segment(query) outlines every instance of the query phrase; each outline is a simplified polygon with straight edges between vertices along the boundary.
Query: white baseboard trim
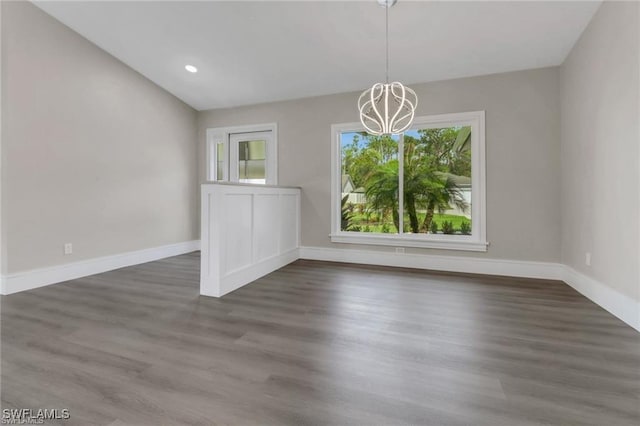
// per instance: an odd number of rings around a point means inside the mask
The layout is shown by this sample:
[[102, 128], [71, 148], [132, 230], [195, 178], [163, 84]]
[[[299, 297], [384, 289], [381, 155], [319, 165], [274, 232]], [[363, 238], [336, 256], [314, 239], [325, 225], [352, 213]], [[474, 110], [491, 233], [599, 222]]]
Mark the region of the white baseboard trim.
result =
[[[401, 254], [378, 251], [343, 249], [319, 247], [301, 247], [266, 261], [250, 271], [238, 271], [236, 276], [226, 282], [224, 293], [232, 291], [237, 283], [254, 280], [299, 258], [304, 259], [423, 269], [440, 271], [561, 280], [594, 302], [635, 329], [640, 331], [640, 302], [620, 293], [612, 288], [565, 265], [554, 263], [433, 255]], [[62, 265], [10, 274], [0, 277], [0, 294], [6, 295], [130, 266], [200, 250], [200, 240], [194, 240], [185, 242], [98, 258]]]
[[[208, 286], [201, 284], [201, 294], [216, 297], [221, 297], [272, 272], [285, 266], [299, 259], [299, 250], [296, 248], [286, 252], [269, 258], [257, 263], [233, 272], [221, 278], [219, 284], [219, 294], [208, 294], [207, 290]], [[217, 287], [215, 285], [210, 287]]]
[[184, 242], [108, 256], [85, 260], [71, 263], [10, 274], [5, 275], [1, 282], [0, 294], [7, 295], [40, 287], [126, 267], [200, 250], [200, 240], [193, 240]]
[[598, 281], [579, 272], [568, 266], [564, 265], [563, 270], [562, 280], [577, 291], [594, 302], [635, 329], [640, 331], [640, 301], [637, 301]]
[[402, 254], [377, 251], [342, 249], [319, 247], [300, 247], [300, 258], [304, 259], [389, 266], [453, 272], [469, 273], [558, 280], [561, 278], [562, 265], [554, 263], [491, 259], [471, 257], [411, 254]]

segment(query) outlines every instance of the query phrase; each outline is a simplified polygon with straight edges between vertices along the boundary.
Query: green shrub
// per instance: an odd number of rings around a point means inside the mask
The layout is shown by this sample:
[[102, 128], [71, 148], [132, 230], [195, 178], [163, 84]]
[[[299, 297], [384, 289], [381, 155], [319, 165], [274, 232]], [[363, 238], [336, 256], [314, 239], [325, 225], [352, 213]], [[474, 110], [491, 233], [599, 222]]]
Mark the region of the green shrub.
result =
[[366, 225], [362, 230], [362, 232], [371, 232], [371, 229], [369, 225]]
[[347, 202], [348, 200], [348, 194], [341, 199], [341, 230], [346, 231], [353, 231], [352, 221], [354, 217], [353, 210], [353, 205]]
[[439, 229], [438, 225], [436, 221], [432, 221], [430, 227], [430, 231], [433, 235], [434, 234], [438, 233]]
[[471, 233], [471, 223], [465, 220], [461, 222], [460, 226], [460, 230], [462, 234], [466, 235], [470, 235]]
[[442, 232], [445, 234], [452, 234], [454, 233], [454, 229], [453, 225], [451, 221], [443, 221], [442, 224]]
[[390, 228], [388, 224], [386, 223], [384, 223], [381, 228], [381, 232], [384, 233], [388, 233], [390, 232]]
[[361, 227], [357, 225], [352, 225], [354, 226], [350, 226], [350, 229], [349, 227], [348, 231], [359, 232], [361, 231]]

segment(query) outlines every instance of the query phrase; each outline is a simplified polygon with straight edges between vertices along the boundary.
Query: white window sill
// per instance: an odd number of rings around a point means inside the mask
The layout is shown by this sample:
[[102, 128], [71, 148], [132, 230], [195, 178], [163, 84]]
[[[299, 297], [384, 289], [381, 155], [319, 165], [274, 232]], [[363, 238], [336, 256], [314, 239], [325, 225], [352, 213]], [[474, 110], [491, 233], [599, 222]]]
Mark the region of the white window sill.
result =
[[483, 252], [487, 251], [488, 242], [483, 242], [471, 239], [471, 236], [453, 235], [444, 236], [442, 235], [433, 236], [417, 235], [399, 235], [395, 234], [389, 235], [348, 232], [342, 232], [330, 235], [331, 242], [338, 243], [380, 245], [388, 246], [426, 248]]

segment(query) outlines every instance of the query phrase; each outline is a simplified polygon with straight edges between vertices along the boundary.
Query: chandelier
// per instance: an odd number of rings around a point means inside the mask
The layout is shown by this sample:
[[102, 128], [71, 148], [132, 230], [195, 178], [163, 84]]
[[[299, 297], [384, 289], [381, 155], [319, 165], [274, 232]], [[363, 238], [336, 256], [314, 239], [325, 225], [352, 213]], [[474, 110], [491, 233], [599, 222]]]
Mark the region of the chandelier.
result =
[[415, 92], [398, 81], [389, 84], [389, 8], [395, 4], [397, 0], [377, 0], [380, 5], [385, 7], [386, 37], [386, 83], [376, 83], [370, 88], [362, 93], [358, 100], [358, 106], [361, 122], [367, 132], [373, 135], [383, 135], [400, 134], [410, 127], [413, 121], [418, 100]]

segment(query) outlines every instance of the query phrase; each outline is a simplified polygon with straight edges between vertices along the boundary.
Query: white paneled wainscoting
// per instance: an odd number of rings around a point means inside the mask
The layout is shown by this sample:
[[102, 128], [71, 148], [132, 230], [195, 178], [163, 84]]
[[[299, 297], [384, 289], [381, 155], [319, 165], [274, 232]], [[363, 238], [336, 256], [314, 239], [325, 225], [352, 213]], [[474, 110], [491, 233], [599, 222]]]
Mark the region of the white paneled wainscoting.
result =
[[202, 185], [201, 224], [201, 269], [200, 294], [208, 296], [220, 297], [299, 258], [300, 239], [300, 188], [290, 187], [229, 183], [211, 183]]

